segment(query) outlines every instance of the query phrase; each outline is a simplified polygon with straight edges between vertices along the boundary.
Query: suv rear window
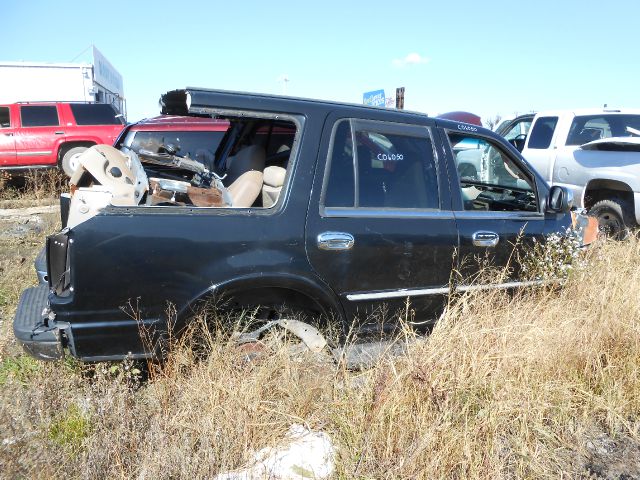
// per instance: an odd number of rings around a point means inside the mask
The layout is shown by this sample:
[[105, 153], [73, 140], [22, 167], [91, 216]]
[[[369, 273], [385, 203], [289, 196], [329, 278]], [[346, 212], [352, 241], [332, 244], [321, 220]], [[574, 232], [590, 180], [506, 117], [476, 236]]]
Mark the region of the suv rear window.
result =
[[54, 126], [58, 126], [59, 124], [57, 109], [55, 105], [47, 106], [39, 106], [32, 105], [28, 106], [20, 106], [22, 126], [27, 127]]
[[77, 125], [115, 125], [124, 124], [120, 117], [116, 117], [117, 112], [115, 110], [111, 105], [103, 104], [70, 104], [70, 107], [75, 118]]

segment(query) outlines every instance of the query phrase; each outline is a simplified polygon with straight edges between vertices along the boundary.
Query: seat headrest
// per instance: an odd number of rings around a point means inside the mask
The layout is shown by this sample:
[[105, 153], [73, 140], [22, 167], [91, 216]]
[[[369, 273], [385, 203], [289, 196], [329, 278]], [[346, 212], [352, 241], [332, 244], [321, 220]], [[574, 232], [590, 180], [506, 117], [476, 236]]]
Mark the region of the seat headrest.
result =
[[281, 187], [283, 186], [286, 174], [286, 169], [282, 167], [276, 166], [269, 166], [264, 169], [264, 175], [263, 180], [265, 184], [274, 187]]

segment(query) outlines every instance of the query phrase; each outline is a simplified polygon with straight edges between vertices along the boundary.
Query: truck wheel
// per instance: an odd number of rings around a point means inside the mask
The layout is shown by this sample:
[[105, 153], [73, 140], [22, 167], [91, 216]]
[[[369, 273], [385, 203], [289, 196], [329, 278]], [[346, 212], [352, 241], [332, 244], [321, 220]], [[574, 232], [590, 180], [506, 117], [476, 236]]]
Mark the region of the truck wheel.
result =
[[624, 200], [618, 198], [602, 200], [594, 204], [588, 214], [598, 219], [599, 232], [609, 238], [619, 240], [623, 240], [628, 236], [629, 230], [635, 223], [630, 218], [629, 212], [632, 211]]
[[79, 147], [74, 147], [65, 152], [62, 158], [61, 163], [61, 167], [65, 174], [69, 177], [71, 177], [77, 168], [79, 164], [77, 159], [80, 154], [87, 150], [87, 147], [81, 146], [77, 146]]

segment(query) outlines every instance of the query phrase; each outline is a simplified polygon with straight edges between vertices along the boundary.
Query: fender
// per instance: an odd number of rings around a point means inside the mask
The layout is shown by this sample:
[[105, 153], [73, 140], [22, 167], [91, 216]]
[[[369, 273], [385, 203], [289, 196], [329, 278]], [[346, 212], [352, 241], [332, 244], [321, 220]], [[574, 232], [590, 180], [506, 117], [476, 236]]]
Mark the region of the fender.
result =
[[636, 183], [637, 179], [628, 174], [622, 175], [623, 180], [620, 179], [621, 175], [617, 175], [618, 178], [610, 178], [601, 176], [590, 178], [583, 189], [581, 198], [581, 205], [584, 205], [584, 200], [587, 192], [591, 189], [596, 189], [618, 190], [623, 192], [634, 193], [635, 190], [630, 183]]

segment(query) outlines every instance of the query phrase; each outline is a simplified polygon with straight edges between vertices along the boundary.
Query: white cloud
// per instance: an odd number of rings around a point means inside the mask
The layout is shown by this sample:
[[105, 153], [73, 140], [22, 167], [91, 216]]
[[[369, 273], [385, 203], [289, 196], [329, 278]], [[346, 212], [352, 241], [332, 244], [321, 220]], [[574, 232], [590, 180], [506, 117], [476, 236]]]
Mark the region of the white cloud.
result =
[[424, 64], [428, 62], [430, 58], [423, 57], [419, 54], [414, 52], [415, 53], [410, 53], [401, 59], [393, 59], [392, 64], [397, 67], [403, 67], [409, 65], [413, 65]]

